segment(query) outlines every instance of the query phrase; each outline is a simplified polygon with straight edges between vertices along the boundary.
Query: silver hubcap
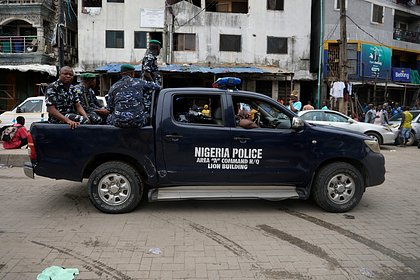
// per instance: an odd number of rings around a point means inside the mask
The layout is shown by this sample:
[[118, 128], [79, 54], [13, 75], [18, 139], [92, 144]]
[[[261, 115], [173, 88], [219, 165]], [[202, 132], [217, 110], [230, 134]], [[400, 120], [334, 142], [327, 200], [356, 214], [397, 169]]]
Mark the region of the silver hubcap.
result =
[[331, 201], [337, 204], [344, 204], [348, 202], [354, 195], [355, 189], [355, 184], [354, 180], [350, 177], [346, 175], [342, 174], [338, 174], [329, 180], [327, 188], [328, 192], [328, 196]]
[[109, 205], [114, 205], [112, 206], [123, 204], [129, 197], [131, 193], [131, 186], [127, 178], [121, 174], [115, 173], [110, 173], [103, 177], [100, 181], [98, 185], [98, 192], [101, 200], [105, 202]]

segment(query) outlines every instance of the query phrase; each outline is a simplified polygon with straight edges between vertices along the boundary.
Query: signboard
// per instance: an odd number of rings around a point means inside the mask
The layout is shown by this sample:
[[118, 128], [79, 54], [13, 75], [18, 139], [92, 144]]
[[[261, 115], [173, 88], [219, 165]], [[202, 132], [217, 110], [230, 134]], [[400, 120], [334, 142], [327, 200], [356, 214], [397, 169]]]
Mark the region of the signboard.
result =
[[396, 67], [392, 68], [392, 80], [395, 81], [411, 83], [410, 70], [412, 69], [408, 68], [394, 68]]
[[391, 70], [391, 49], [387, 47], [382, 46], [378, 46], [367, 44], [362, 44], [362, 52], [361, 56], [362, 66], [362, 70], [361, 72], [362, 76], [375, 78], [384, 79], [390, 78]]
[[162, 8], [160, 9], [141, 9], [140, 16], [140, 27], [159, 28], [163, 28], [164, 26], [164, 9]]

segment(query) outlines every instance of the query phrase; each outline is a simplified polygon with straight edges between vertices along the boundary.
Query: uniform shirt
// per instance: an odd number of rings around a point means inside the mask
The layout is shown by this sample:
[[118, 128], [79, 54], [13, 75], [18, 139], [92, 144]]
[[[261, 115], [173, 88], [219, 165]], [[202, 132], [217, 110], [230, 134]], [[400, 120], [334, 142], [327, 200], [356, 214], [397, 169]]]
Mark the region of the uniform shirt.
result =
[[79, 85], [74, 86], [74, 90], [78, 96], [81, 104], [83, 108], [86, 112], [91, 112], [95, 109], [100, 109], [101, 107], [93, 89], [87, 87], [82, 84], [77, 84]]
[[157, 56], [156, 56], [148, 49], [146, 52], [142, 62], [142, 77], [144, 80], [144, 75], [145, 71], [150, 73], [152, 77], [154, 82], [160, 84], [160, 77], [157, 62]]
[[144, 107], [143, 90], [153, 89], [154, 90], [160, 89], [160, 86], [152, 82], [147, 82], [137, 78], [132, 78], [129, 76], [125, 75], [110, 88], [108, 95], [108, 110], [111, 112], [107, 119], [107, 123], [119, 127], [142, 127], [147, 121], [149, 116], [145, 111]]
[[21, 140], [25, 139], [29, 136], [28, 135], [26, 128], [20, 124], [14, 124], [13, 126], [19, 127], [15, 134], [11, 140], [12, 141], [4, 141], [3, 144], [3, 148], [6, 149], [15, 149], [19, 148], [21, 144]]
[[[75, 113], [75, 104], [80, 102], [79, 98], [74, 90], [74, 86], [71, 84], [68, 90], [65, 88], [63, 83], [59, 79], [48, 86], [46, 92], [46, 106], [50, 106], [54, 105], [59, 112], [64, 115], [71, 113]], [[48, 121], [52, 123], [59, 123], [61, 122], [50, 114], [49, 113], [49, 117]]]

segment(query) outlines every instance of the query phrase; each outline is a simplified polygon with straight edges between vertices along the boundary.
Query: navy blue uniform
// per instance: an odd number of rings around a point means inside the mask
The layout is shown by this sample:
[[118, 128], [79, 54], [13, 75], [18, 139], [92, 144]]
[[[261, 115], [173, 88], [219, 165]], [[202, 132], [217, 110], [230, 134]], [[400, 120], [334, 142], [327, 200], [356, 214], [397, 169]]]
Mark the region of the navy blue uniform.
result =
[[[74, 89], [74, 85], [70, 85], [69, 89], [65, 88], [63, 83], [59, 79], [48, 86], [46, 92], [46, 105], [50, 106], [54, 105], [57, 110], [63, 115], [67, 118], [73, 121], [83, 123], [88, 123], [88, 119], [82, 116], [77, 114], [75, 110], [75, 104], [80, 102], [79, 98], [77, 94]], [[55, 118], [49, 113], [49, 117], [48, 121], [51, 123], [62, 123], [61, 121]]]
[[129, 76], [124, 76], [112, 86], [108, 93], [108, 110], [111, 112], [107, 119], [107, 123], [119, 127], [143, 127], [148, 121], [149, 113], [145, 111], [144, 103], [143, 90], [157, 90], [161, 88], [158, 84], [151, 82], [147, 82], [137, 78], [133, 78]]

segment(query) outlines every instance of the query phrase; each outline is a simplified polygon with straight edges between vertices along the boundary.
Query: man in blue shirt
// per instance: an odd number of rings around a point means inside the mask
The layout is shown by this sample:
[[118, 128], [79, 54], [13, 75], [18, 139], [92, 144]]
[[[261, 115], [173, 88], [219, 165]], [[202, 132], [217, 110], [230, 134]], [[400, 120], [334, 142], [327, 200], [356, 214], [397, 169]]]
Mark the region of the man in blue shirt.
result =
[[301, 110], [302, 106], [302, 104], [299, 100], [298, 102], [298, 92], [297, 90], [293, 90], [290, 97], [289, 104], [288, 108], [293, 112], [297, 113]]

